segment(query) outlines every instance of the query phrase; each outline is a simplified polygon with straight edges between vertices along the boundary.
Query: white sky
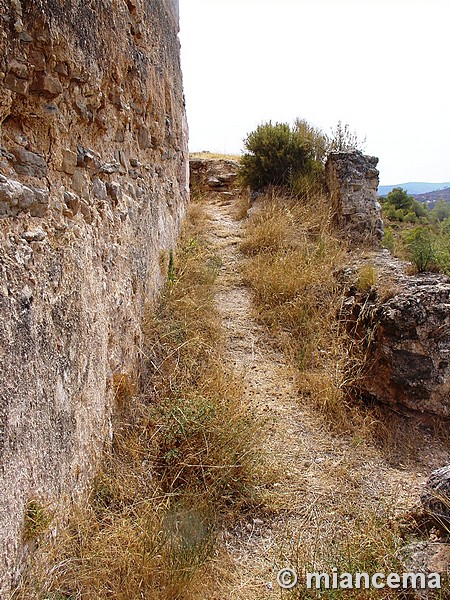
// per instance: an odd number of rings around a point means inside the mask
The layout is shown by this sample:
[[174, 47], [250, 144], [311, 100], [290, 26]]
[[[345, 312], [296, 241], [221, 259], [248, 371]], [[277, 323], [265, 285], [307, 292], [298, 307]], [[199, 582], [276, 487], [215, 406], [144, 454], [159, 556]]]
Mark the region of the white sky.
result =
[[259, 124], [268, 120], [292, 123], [297, 116], [328, 132], [340, 120], [366, 140], [365, 153], [379, 156], [380, 184], [391, 184], [411, 181], [450, 182], [450, 0], [180, 0], [181, 55], [189, 125], [191, 151], [208, 150], [223, 153], [241, 153], [245, 136]]

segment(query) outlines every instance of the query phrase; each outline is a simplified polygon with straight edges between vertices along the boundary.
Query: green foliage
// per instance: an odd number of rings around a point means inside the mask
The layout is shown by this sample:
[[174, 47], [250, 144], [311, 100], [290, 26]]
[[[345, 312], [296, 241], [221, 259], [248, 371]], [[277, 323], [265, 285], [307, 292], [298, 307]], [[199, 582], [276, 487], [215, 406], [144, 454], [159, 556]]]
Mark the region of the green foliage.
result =
[[30, 500], [27, 504], [25, 509], [24, 526], [24, 540], [27, 541], [36, 537], [47, 530], [51, 522], [51, 516], [47, 508], [38, 500]]
[[404, 238], [409, 259], [413, 262], [419, 272], [424, 272], [436, 266], [436, 257], [433, 240], [433, 234], [430, 229], [422, 226], [419, 226], [404, 233]]
[[431, 220], [434, 222], [442, 222], [450, 218], [450, 205], [445, 200], [440, 198], [433, 209], [430, 213]]
[[402, 187], [397, 187], [392, 189], [387, 196], [386, 201], [387, 205], [393, 206], [397, 209], [407, 209], [411, 207], [414, 198], [408, 195], [406, 191]]
[[414, 199], [411, 206], [411, 211], [415, 214], [418, 219], [422, 218], [428, 219], [428, 210], [426, 206], [427, 205], [422, 204], [416, 200]]
[[448, 219], [443, 223], [447, 223], [447, 227], [441, 227], [438, 234], [434, 236], [433, 245], [437, 265], [441, 271], [450, 276], [450, 231], [448, 227], [450, 224], [450, 219]]
[[403, 222], [415, 223], [420, 220], [423, 219], [427, 220], [428, 212], [426, 206], [417, 201], [414, 197], [408, 195], [406, 191], [401, 187], [397, 187], [392, 190], [382, 202], [385, 215], [390, 219]]
[[385, 230], [382, 242], [382, 247], [387, 249], [393, 254], [395, 253], [396, 247], [396, 243], [394, 234], [391, 227], [386, 227]]
[[[437, 220], [430, 211], [427, 216], [414, 219], [414, 213], [403, 214], [403, 209], [399, 209], [396, 211], [394, 207], [384, 207], [384, 216], [392, 221], [386, 224], [383, 246], [399, 257], [412, 261], [420, 273], [427, 270], [440, 271], [450, 276], [450, 216], [441, 221]], [[402, 218], [394, 218], [397, 213], [402, 213]], [[446, 213], [442, 212], [441, 217]]]
[[312, 171], [316, 162], [315, 155], [320, 154], [319, 143], [314, 147], [312, 128], [308, 129], [301, 120], [301, 129], [291, 128], [287, 123], [275, 123], [269, 122], [258, 126], [256, 130], [250, 133], [244, 141], [246, 151], [241, 159], [240, 175], [243, 183], [255, 190], [260, 190], [270, 185], [287, 187], [291, 187], [293, 180]]
[[265, 123], [258, 126], [256, 130], [250, 133], [244, 141], [245, 150], [240, 162], [240, 175], [242, 183], [255, 190], [261, 190], [271, 185], [288, 188], [295, 196], [310, 196], [323, 192], [324, 178], [324, 164], [329, 153], [333, 151], [345, 151], [362, 150], [366, 140], [360, 140], [355, 132], [351, 131], [348, 124], [343, 125], [340, 120], [329, 136], [303, 119], [297, 118], [292, 128], [288, 123]]
[[416, 223], [417, 221], [417, 217], [415, 213], [413, 212], [409, 212], [404, 216], [403, 220], [410, 223]]
[[329, 140], [326, 134], [323, 133], [320, 129], [313, 126], [304, 119], [296, 118], [294, 125], [294, 129], [301, 140], [308, 147], [312, 159], [322, 164], [325, 162], [329, 149]]

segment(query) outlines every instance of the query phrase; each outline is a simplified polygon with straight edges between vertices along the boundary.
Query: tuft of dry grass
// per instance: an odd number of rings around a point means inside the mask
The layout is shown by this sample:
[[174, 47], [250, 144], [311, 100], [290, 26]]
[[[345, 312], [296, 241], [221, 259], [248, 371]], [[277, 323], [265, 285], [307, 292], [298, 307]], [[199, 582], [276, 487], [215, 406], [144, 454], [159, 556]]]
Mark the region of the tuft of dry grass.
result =
[[244, 237], [241, 243], [240, 248], [244, 255], [251, 256], [263, 255], [267, 256], [276, 252], [284, 247], [289, 247], [290, 245], [288, 237], [291, 232], [291, 228], [293, 216], [287, 203], [284, 205], [271, 197], [266, 199], [263, 203], [256, 207], [256, 210], [247, 224]]
[[357, 285], [359, 290], [362, 292], [368, 292], [372, 287], [376, 285], [378, 278], [377, 270], [373, 265], [369, 263], [365, 263], [359, 268]]
[[233, 214], [233, 218], [238, 221], [240, 221], [244, 219], [248, 216], [248, 212], [251, 207], [250, 197], [249, 193], [244, 192], [246, 191], [241, 191], [241, 192], [235, 201]]
[[129, 600], [133, 598], [171, 600], [201, 597], [206, 566], [213, 556], [220, 524], [259, 500], [255, 472], [258, 457], [255, 452], [256, 422], [242, 401], [241, 383], [223, 368], [221, 357], [221, 328], [215, 308], [213, 286], [221, 260], [206, 247], [202, 232], [205, 222], [204, 207], [194, 203], [190, 208], [178, 249], [171, 259], [166, 288], [157, 307], [149, 308], [144, 325], [145, 343], [143, 348], [140, 391], [128, 375], [117, 375], [113, 386], [121, 405], [111, 451], [107, 455], [88, 502], [72, 511], [67, 524], [55, 539], [46, 542], [15, 593], [14, 598], [68, 598]]
[[114, 402], [119, 412], [122, 412], [125, 408], [125, 404], [137, 394], [137, 387], [134, 376], [127, 373], [118, 372], [113, 375], [113, 381], [112, 381], [114, 393]]

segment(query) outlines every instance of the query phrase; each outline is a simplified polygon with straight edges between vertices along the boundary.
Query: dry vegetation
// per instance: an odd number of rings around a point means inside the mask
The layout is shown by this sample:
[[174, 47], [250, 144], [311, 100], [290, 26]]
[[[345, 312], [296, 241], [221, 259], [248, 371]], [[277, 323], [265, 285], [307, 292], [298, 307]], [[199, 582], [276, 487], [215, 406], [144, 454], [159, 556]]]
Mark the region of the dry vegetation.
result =
[[248, 223], [241, 246], [241, 252], [248, 257], [243, 266], [244, 279], [253, 291], [259, 319], [270, 328], [291, 362], [301, 374], [301, 394], [313, 394], [318, 407], [337, 424], [344, 425], [348, 420], [345, 390], [350, 384], [349, 377], [351, 372], [355, 373], [355, 352], [350, 353], [343, 326], [338, 321], [339, 312], [343, 298], [343, 288], [336, 275], [347, 259], [345, 244], [330, 233], [331, 212], [325, 198], [319, 196], [312, 202], [305, 203], [288, 197], [277, 198], [273, 196], [264, 200]]
[[242, 404], [240, 382], [224, 369], [221, 359], [221, 330], [213, 301], [213, 285], [221, 259], [206, 248], [201, 234], [204, 223], [204, 207], [192, 204], [177, 254], [169, 260], [168, 282], [159, 306], [149, 312], [146, 321], [140, 389], [126, 377], [115, 380], [116, 396], [121, 414], [114, 437], [112, 451], [106, 458], [103, 470], [99, 473], [89, 502], [71, 515], [68, 524], [53, 543], [43, 542], [40, 559], [32, 566], [13, 598], [134, 600], [139, 598], [169, 600], [202, 596], [205, 567], [213, 554], [220, 525], [256, 502], [258, 495], [254, 473], [257, 459], [254, 449], [255, 421]]
[[[302, 439], [294, 440], [280, 428], [278, 435], [284, 436], [284, 446], [291, 448], [285, 455], [284, 468], [298, 479], [287, 492], [289, 499], [281, 499], [280, 510], [289, 510], [290, 517], [275, 541], [278, 553], [277, 568], [292, 563], [300, 573], [322, 570], [331, 574], [333, 566], [340, 572], [402, 572], [397, 550], [420, 535], [415, 508], [418, 501], [420, 470], [427, 469], [424, 449], [448, 448], [448, 434], [437, 424], [432, 432], [420, 423], [382, 407], [366, 404], [358, 396], [358, 380], [364, 368], [366, 340], [357, 342], [349, 337], [341, 312], [344, 291], [338, 275], [341, 268], [351, 260], [344, 245], [332, 233], [329, 205], [322, 196], [306, 202], [271, 195], [259, 201], [247, 223], [240, 247], [244, 255], [243, 276], [253, 293], [255, 317], [266, 326], [273, 342], [281, 349], [294, 370], [298, 393], [297, 404], [302, 422], [297, 426]], [[399, 590], [322, 590], [321, 598], [399, 598]], [[362, 292], [368, 292], [377, 282], [377, 271], [369, 265], [360, 268], [357, 284]], [[316, 598], [318, 593], [306, 591], [302, 585], [282, 597], [291, 598]], [[298, 447], [295, 463], [291, 459], [293, 443]], [[290, 427], [295, 430], [295, 418]]]
[[223, 154], [215, 153], [207, 151], [203, 151], [199, 152], [190, 153], [190, 159], [200, 159], [213, 160], [217, 159], [226, 160], [232, 160], [239, 161], [241, 157], [240, 155]]
[[[120, 415], [112, 447], [87, 505], [74, 512], [56, 541], [42, 545], [41, 560], [32, 566], [14, 598], [61, 600], [134, 599], [177, 600], [265, 600], [269, 598], [303, 599], [320, 597], [302, 586], [282, 593], [276, 584], [276, 571], [287, 565], [294, 565], [302, 578], [304, 571], [401, 572], [397, 551], [418, 535], [419, 525], [428, 529], [428, 522], [418, 523], [413, 509], [426, 473], [437, 460], [432, 454], [449, 432], [424, 430], [420, 423], [363, 403], [353, 393], [364, 362], [363, 344], [351, 341], [339, 317], [344, 293], [338, 273], [349, 258], [344, 244], [333, 236], [327, 199], [318, 197], [306, 202], [269, 194], [240, 227], [235, 221], [245, 215], [249, 200], [241, 198], [228, 208], [209, 199], [214, 215], [209, 220], [201, 200], [192, 205], [176, 255], [161, 257], [169, 278], [159, 306], [147, 314], [140, 382], [121, 376], [114, 382]], [[321, 590], [322, 598], [400, 598], [399, 590]], [[377, 283], [376, 270], [366, 266], [359, 271], [358, 286], [365, 292]], [[222, 308], [217, 308], [217, 276], [224, 260], [225, 269], [220, 283]], [[243, 281], [252, 292], [254, 315], [249, 314], [250, 294]], [[230, 367], [242, 364], [245, 372], [234, 374]], [[221, 257], [214, 252], [214, 238], [221, 249]], [[228, 319], [226, 338], [223, 321]]]

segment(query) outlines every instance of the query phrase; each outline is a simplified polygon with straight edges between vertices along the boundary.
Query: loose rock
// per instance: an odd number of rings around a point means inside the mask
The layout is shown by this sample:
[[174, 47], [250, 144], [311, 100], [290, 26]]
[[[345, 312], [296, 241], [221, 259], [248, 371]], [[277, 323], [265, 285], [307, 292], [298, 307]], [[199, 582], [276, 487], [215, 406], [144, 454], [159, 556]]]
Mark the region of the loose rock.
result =
[[[439, 526], [446, 528], [450, 536], [450, 465], [448, 465], [436, 470], [432, 472], [421, 495], [421, 500], [425, 509], [433, 518]], [[449, 558], [450, 556], [450, 545], [449, 548]], [[450, 559], [448, 564], [450, 567]]]

